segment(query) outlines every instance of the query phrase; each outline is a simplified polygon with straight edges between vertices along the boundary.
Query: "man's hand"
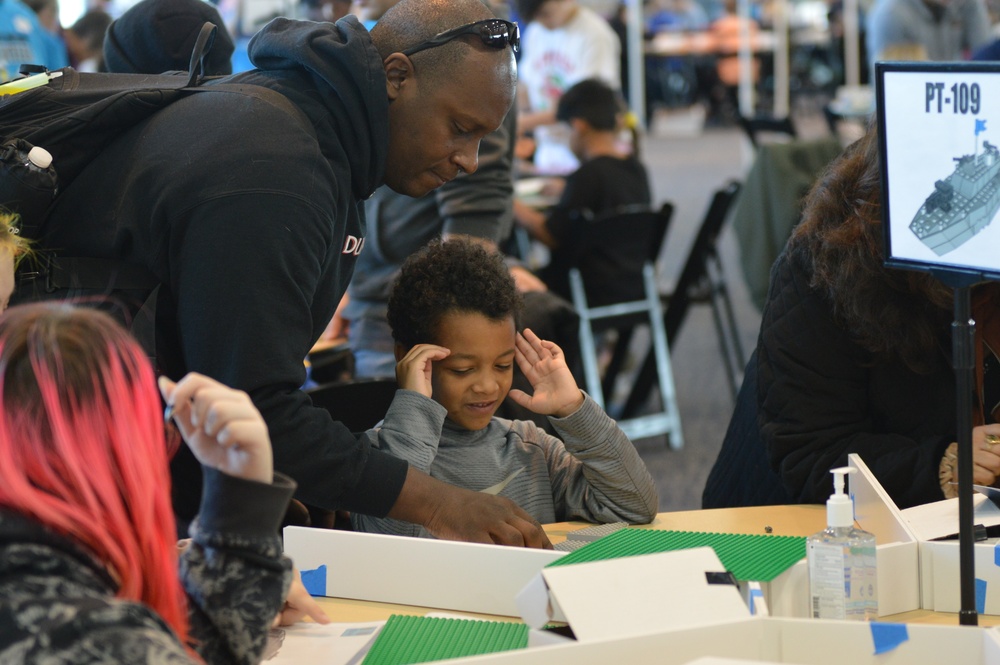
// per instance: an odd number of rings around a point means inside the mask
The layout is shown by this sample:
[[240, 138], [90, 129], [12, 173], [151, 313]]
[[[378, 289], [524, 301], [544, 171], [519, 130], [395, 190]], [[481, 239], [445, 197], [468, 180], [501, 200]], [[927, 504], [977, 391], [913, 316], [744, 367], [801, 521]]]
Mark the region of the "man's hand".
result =
[[400, 388], [416, 391], [429, 398], [432, 397], [432, 370], [434, 361], [441, 360], [450, 354], [450, 350], [444, 347], [428, 344], [417, 344], [409, 350], [403, 358], [396, 364], [396, 377], [397, 383]]
[[514, 389], [509, 392], [509, 396], [519, 405], [536, 413], [564, 417], [572, 414], [582, 406], [584, 397], [566, 363], [564, 355], [560, 348], [553, 342], [542, 340], [529, 329], [525, 329], [523, 335], [519, 333], [516, 338], [515, 357], [519, 367], [534, 389], [531, 396], [520, 390]]
[[539, 523], [509, 499], [463, 489], [444, 483], [410, 467], [402, 490], [388, 517], [421, 524], [434, 536], [444, 539], [550, 549], [552, 546]]

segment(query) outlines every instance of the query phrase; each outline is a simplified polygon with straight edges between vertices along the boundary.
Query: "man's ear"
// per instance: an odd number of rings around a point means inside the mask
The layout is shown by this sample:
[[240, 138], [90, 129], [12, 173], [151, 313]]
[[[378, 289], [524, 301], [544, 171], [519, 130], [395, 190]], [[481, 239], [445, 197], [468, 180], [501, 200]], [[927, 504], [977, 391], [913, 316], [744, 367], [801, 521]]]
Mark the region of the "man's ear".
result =
[[389, 55], [384, 62], [384, 68], [386, 76], [387, 91], [387, 95], [390, 102], [396, 99], [401, 93], [403, 87], [413, 76], [413, 66], [409, 57], [397, 52]]

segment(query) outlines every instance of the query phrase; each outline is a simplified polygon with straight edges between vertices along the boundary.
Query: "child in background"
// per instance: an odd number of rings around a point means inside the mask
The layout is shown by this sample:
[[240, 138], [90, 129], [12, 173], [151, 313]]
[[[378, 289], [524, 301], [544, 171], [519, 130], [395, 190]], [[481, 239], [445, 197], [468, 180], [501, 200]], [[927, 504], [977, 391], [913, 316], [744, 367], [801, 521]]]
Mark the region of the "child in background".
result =
[[551, 249], [551, 260], [538, 274], [552, 291], [567, 299], [571, 299], [568, 274], [572, 265], [579, 265], [591, 304], [602, 304], [606, 301], [614, 301], [615, 292], [609, 287], [619, 275], [609, 272], [608, 263], [599, 256], [579, 257], [580, 224], [585, 223], [585, 213], [597, 217], [628, 206], [650, 206], [651, 192], [647, 171], [634, 153], [623, 146], [620, 140], [624, 106], [618, 94], [606, 84], [596, 79], [589, 79], [574, 85], [559, 100], [556, 117], [570, 126], [570, 146], [581, 162], [580, 168], [568, 176], [559, 202], [549, 211], [544, 213], [517, 201], [514, 206], [515, 220], [534, 237]]
[[[578, 388], [559, 348], [527, 331], [515, 331], [520, 298], [501, 256], [467, 240], [455, 239], [435, 242], [406, 261], [389, 299], [388, 316], [395, 343], [399, 389], [383, 423], [364, 435], [371, 444], [408, 461], [413, 466], [449, 484], [508, 497], [541, 523], [578, 519], [593, 522], [649, 523], [657, 513], [657, 495], [652, 479], [631, 442], [597, 404]], [[534, 412], [548, 416], [561, 439], [551, 436], [530, 422], [504, 420], [493, 415], [508, 393], [515, 402]], [[399, 535], [428, 536], [421, 527], [405, 522], [353, 514], [352, 521], [357, 530]], [[533, 387], [533, 396], [510, 388], [515, 359]]]

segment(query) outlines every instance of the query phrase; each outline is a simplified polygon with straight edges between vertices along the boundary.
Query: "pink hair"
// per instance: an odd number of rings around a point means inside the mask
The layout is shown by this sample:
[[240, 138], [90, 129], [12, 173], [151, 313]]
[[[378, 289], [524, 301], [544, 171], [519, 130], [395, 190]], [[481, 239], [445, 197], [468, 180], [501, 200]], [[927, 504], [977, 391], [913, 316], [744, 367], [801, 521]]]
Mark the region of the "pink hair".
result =
[[161, 403], [152, 369], [141, 348], [110, 316], [96, 310], [62, 305], [37, 304], [11, 308], [0, 321], [0, 504], [76, 541], [103, 563], [120, 585], [116, 596], [149, 604], [173, 629], [186, 646], [190, 639], [185, 600], [177, 570], [176, 528], [169, 497], [170, 479]]

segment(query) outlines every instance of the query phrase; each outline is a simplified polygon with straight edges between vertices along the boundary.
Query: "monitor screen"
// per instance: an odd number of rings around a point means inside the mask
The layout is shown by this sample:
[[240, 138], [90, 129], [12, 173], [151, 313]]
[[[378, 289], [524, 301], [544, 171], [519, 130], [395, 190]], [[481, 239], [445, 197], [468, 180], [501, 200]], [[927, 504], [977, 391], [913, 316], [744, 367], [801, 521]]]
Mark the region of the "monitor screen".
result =
[[876, 64], [876, 107], [879, 132], [882, 179], [882, 212], [888, 265], [918, 269], [935, 269], [994, 277], [1000, 276], [1000, 92], [1000, 63], [885, 62]]

